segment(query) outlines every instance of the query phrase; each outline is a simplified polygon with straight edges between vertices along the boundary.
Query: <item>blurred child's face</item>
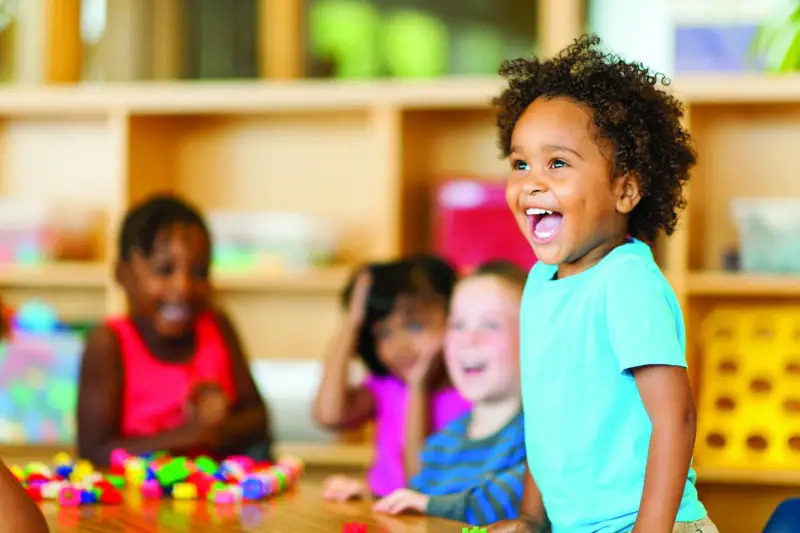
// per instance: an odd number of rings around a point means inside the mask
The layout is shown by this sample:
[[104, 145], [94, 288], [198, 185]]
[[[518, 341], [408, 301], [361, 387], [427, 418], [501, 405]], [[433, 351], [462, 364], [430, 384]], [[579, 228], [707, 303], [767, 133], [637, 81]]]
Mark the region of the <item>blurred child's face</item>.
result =
[[512, 135], [510, 160], [512, 168], [506, 191], [507, 201], [521, 229], [539, 259], [548, 264], [574, 264], [579, 272], [599, 260], [598, 253], [607, 243], [625, 238], [627, 231], [627, 214], [636, 205], [630, 193], [635, 192], [638, 202], [638, 185], [628, 176], [611, 178], [611, 164], [604, 154], [611, 153], [610, 145], [597, 136], [589, 110], [566, 98], [540, 98], [535, 100], [519, 118]]
[[405, 381], [416, 363], [422, 358], [426, 360], [438, 356], [442, 349], [446, 325], [446, 312], [443, 304], [418, 298], [400, 296], [396, 301], [392, 312], [384, 319], [376, 322], [373, 329], [377, 353], [381, 361], [392, 374]]
[[471, 402], [489, 402], [520, 397], [519, 356], [519, 312], [521, 289], [494, 276], [479, 276], [460, 282], [453, 295], [445, 344], [445, 360], [450, 378], [461, 396]]
[[123, 282], [130, 302], [132, 315], [150, 320], [157, 334], [166, 338], [179, 338], [192, 331], [196, 317], [206, 306], [210, 293], [210, 286], [208, 278], [210, 258], [210, 244], [206, 235], [196, 224], [177, 223], [157, 233], [151, 255], [147, 257], [137, 250], [132, 255], [130, 263], [121, 265]]

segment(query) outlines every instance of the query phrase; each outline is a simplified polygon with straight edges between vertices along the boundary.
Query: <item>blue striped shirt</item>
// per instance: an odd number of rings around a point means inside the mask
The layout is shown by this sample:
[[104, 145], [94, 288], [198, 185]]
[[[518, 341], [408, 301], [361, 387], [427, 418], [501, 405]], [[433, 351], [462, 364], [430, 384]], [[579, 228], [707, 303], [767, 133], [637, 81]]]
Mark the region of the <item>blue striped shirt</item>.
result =
[[470, 418], [468, 414], [453, 421], [440, 432], [429, 437], [421, 454], [421, 471], [410, 481], [410, 488], [430, 496], [426, 514], [466, 522], [472, 525], [483, 525], [506, 519], [512, 519], [518, 516], [523, 487], [523, 478], [525, 467], [525, 452], [523, 418], [521, 411], [503, 428], [491, 436], [474, 440], [467, 437], [467, 429]]

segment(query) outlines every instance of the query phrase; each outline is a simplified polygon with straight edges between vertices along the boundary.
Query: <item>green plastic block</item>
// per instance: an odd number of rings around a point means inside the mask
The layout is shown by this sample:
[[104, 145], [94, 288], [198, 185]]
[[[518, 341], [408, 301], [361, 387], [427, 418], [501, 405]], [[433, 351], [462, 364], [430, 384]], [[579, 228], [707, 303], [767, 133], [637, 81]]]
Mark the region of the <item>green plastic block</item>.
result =
[[106, 475], [107, 479], [111, 485], [118, 489], [122, 489], [125, 485], [125, 481], [123, 476], [111, 475]]
[[182, 457], [178, 457], [171, 460], [164, 465], [155, 472], [156, 479], [163, 486], [170, 486], [175, 483], [186, 479], [189, 475], [189, 471], [186, 464], [186, 459]]
[[198, 470], [207, 474], [212, 475], [218, 470], [218, 465], [214, 460], [209, 457], [205, 456], [199, 456], [194, 461], [196, 466]]

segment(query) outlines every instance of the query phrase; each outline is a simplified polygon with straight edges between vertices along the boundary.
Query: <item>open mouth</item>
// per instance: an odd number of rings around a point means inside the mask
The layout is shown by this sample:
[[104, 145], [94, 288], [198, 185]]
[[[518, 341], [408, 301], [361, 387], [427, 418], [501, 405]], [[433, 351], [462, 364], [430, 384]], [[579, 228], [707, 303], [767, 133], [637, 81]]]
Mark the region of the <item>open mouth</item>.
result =
[[525, 213], [529, 220], [532, 238], [536, 244], [545, 244], [553, 240], [553, 239], [560, 229], [563, 221], [563, 215], [556, 211], [539, 208], [527, 208]]
[[189, 305], [184, 303], [165, 303], [160, 308], [161, 315], [168, 321], [178, 323], [185, 323], [189, 321], [191, 316], [191, 309]]
[[463, 364], [462, 369], [465, 375], [470, 377], [474, 377], [479, 376], [483, 373], [487, 366], [485, 362], [480, 363], [476, 362], [475, 363]]

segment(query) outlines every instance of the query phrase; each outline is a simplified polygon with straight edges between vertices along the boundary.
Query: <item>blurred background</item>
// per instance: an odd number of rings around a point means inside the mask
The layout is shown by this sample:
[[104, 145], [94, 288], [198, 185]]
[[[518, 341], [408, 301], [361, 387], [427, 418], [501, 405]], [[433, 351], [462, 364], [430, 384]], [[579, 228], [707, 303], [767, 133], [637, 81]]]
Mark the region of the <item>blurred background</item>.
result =
[[368, 434], [331, 435], [314, 428], [307, 413], [320, 373], [320, 359], [338, 318], [340, 290], [356, 264], [424, 250], [440, 252], [464, 272], [485, 259], [508, 258], [528, 267], [534, 261], [504, 205], [503, 192], [507, 163], [499, 159], [490, 99], [503, 87], [496, 73], [501, 60], [521, 56], [551, 56], [584, 31], [598, 32], [609, 49], [667, 74], [686, 107], [686, 124], [695, 138], [699, 155], [679, 233], [656, 246], [657, 257], [682, 302], [687, 323], [688, 357], [701, 416], [695, 460], [701, 493], [721, 531], [757, 531], [778, 500], [800, 489], [800, 184], [797, 151], [800, 141], [800, 1], [794, 0], [217, 0], [0, 0], [0, 291], [11, 308], [15, 337], [0, 346], [0, 438], [9, 450], [15, 447], [61, 447], [73, 442], [77, 370], [86, 330], [107, 315], [124, 311], [124, 301], [112, 278], [117, 225], [128, 206], [155, 191], [174, 190], [206, 211], [214, 237], [214, 278], [217, 297], [234, 318], [271, 411], [280, 446], [313, 462], [361, 467], [369, 460]]

